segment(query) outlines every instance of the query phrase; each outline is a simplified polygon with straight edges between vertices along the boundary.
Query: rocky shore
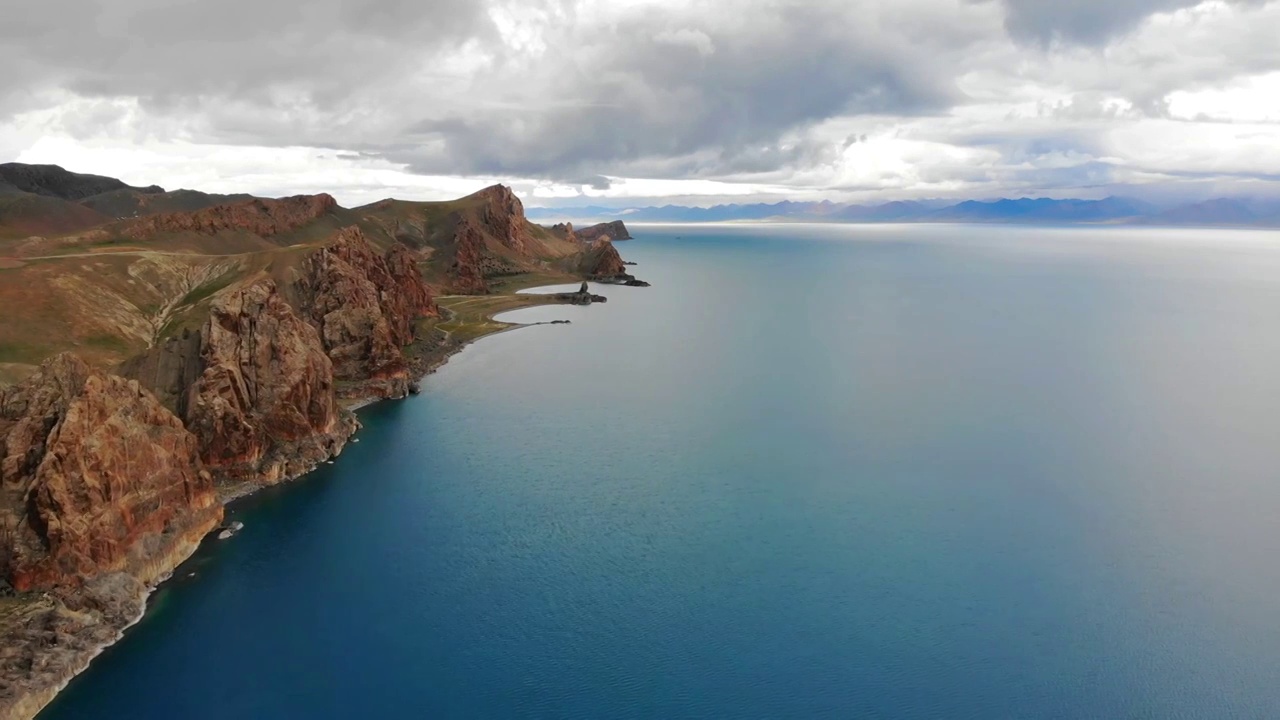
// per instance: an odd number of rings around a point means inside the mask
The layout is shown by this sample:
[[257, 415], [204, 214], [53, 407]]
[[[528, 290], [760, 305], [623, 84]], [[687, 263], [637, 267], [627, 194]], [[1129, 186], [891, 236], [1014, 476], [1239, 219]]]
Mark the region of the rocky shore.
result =
[[[302, 434], [268, 450], [250, 448], [265, 439], [249, 437], [206, 444], [208, 455], [200, 456], [189, 441], [171, 461], [186, 485], [183, 498], [170, 498], [167, 508], [198, 508], [134, 547], [137, 552], [113, 571], [93, 573], [84, 583], [37, 592], [39, 569], [17, 574], [16, 594], [0, 598], [0, 719], [27, 720], [34, 716], [98, 655], [144, 617], [148, 597], [208, 538], [220, 535], [224, 505], [271, 485], [300, 478], [322, 463], [337, 457], [360, 426], [353, 411], [377, 401], [407, 397], [421, 390], [419, 382], [479, 337], [461, 341], [421, 342], [404, 358], [403, 393], [386, 393], [387, 385], [381, 382], [363, 385], [368, 394], [353, 396], [340, 407], [334, 394], [331, 405], [319, 398], [318, 422], [294, 428]], [[32, 404], [31, 398], [51, 398], [50, 385], [68, 381], [97, 385], [106, 375], [92, 371], [72, 355], [61, 355], [47, 362], [36, 377], [0, 395], [0, 409]], [[182, 425], [134, 381], [122, 381], [145, 411], [163, 419], [159, 424], [174, 431]], [[246, 300], [260, 312], [270, 312], [274, 288], [258, 287], [246, 298], [238, 297], [231, 307], [243, 313]], [[235, 384], [220, 385], [213, 401], [200, 396], [196, 417], [218, 414], [207, 407], [214, 404], [223, 413], [234, 394], [219, 394]], [[96, 444], [93, 439], [61, 431], [58, 438], [81, 448]], [[578, 300], [548, 294], [546, 301], [581, 304]], [[209, 467], [223, 468], [218, 482], [213, 481]], [[9, 432], [10, 441], [40, 443], [39, 439], [16, 438]], [[158, 431], [151, 425], [134, 430], [149, 435]], [[256, 424], [280, 428], [277, 420]], [[101, 432], [124, 431], [108, 424]], [[94, 530], [96, 544], [107, 534]], [[278, 325], [270, 325], [273, 336], [281, 331]], [[138, 407], [126, 415], [136, 420]], [[189, 472], [183, 473], [178, 466], [185, 463]], [[279, 394], [296, 394], [296, 387]], [[597, 303], [605, 298], [588, 294]], [[219, 425], [210, 420], [204, 427]]]
[[[155, 305], [161, 314], [146, 349], [115, 365], [91, 364], [74, 352], [55, 353], [18, 384], [0, 388], [0, 720], [29, 720], [96, 656], [143, 616], [148, 595], [209, 536], [224, 532], [224, 504], [260, 489], [297, 478], [338, 456], [360, 426], [352, 409], [377, 400], [402, 398], [420, 391], [419, 381], [472, 341], [513, 326], [491, 321], [492, 313], [540, 303], [587, 304], [606, 300], [587, 291], [541, 296], [494, 296], [492, 284], [520, 271], [560, 281], [573, 276], [608, 282], [633, 280], [608, 238], [572, 243], [525, 221], [519, 200], [506, 188], [497, 185], [451, 205], [423, 206], [384, 201], [362, 209], [357, 223], [328, 196], [260, 200], [125, 221], [84, 235], [97, 243], [116, 234], [198, 244], [249, 232], [258, 238], [323, 236], [315, 245], [282, 240], [278, 250], [262, 251], [262, 265], [229, 269], [235, 278], [204, 293], [200, 284], [177, 284], [174, 299]], [[457, 305], [482, 299], [482, 312], [468, 305], [469, 325], [438, 303], [433, 286], [467, 294]], [[128, 283], [159, 283], [150, 264], [130, 264]], [[184, 276], [205, 283], [212, 275], [199, 266]], [[202, 256], [187, 252], [179, 262], [199, 263]]]

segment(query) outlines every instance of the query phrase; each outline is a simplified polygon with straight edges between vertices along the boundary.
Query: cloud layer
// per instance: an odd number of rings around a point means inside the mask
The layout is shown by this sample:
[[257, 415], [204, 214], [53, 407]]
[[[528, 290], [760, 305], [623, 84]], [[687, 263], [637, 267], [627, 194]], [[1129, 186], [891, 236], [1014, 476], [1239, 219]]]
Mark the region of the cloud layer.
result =
[[132, 181], [262, 192], [291, 192], [325, 181], [349, 203], [394, 194], [441, 195], [500, 178], [549, 201], [573, 196], [782, 197], [849, 199], [1036, 194], [1090, 196], [1116, 191], [1151, 194], [1271, 193], [1280, 141], [1280, 3], [1260, 0], [921, 0], [676, 2], [671, 0], [316, 0], [306, 5], [260, 0], [49, 0], [24, 6], [0, 26], [0, 147], [0, 155], [122, 175]]

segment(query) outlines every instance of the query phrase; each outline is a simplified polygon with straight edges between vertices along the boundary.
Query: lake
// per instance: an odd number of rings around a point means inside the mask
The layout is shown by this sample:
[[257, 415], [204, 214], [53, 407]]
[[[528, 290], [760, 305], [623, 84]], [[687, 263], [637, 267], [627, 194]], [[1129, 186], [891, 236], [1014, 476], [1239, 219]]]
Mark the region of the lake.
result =
[[245, 529], [231, 540], [209, 543], [154, 597], [150, 613], [43, 712], [40, 720], [415, 717], [662, 718], [1084, 718], [1280, 718], [1280, 233], [1260, 231], [949, 226], [640, 226], [620, 249], [653, 288], [598, 287], [607, 305], [523, 309], [505, 319], [573, 321], [502, 334], [477, 342], [424, 382], [424, 395], [362, 410], [365, 428], [334, 465], [233, 506]]

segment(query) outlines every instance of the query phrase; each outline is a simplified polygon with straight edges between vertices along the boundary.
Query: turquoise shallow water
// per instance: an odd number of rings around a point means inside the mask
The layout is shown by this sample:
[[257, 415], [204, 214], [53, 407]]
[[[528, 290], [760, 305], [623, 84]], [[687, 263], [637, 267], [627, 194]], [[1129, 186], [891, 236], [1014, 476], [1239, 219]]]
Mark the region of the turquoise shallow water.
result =
[[1152, 230], [1056, 230], [966, 226], [843, 227], [640, 228], [622, 249], [653, 289], [601, 288], [608, 305], [520, 310], [520, 320], [572, 319], [573, 324], [530, 328], [480, 341], [427, 381], [425, 395], [364, 410], [365, 430], [335, 465], [234, 507], [246, 528], [236, 539], [208, 545], [155, 598], [150, 615], [76, 681], [40, 718], [193, 718], [512, 717], [1280, 718], [1280, 239], [1271, 233]]

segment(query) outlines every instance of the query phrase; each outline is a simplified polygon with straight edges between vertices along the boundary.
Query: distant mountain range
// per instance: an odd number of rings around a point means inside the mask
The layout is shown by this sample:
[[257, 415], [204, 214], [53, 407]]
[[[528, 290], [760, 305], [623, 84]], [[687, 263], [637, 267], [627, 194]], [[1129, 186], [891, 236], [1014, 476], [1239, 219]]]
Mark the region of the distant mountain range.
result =
[[1124, 224], [1139, 225], [1280, 227], [1280, 199], [1224, 198], [1172, 206], [1154, 204], [1132, 198], [1110, 197], [1100, 200], [1028, 198], [981, 201], [972, 200], [952, 204], [944, 201], [897, 201], [874, 205], [842, 205], [827, 201], [811, 203], [786, 201], [772, 204], [727, 204], [705, 208], [672, 205], [628, 208], [595, 206], [552, 208], [528, 208], [528, 216], [541, 220], [571, 220], [577, 222], [619, 217], [629, 222], [683, 222], [784, 221], [866, 223], [883, 222], [936, 222], [1034, 224]]

